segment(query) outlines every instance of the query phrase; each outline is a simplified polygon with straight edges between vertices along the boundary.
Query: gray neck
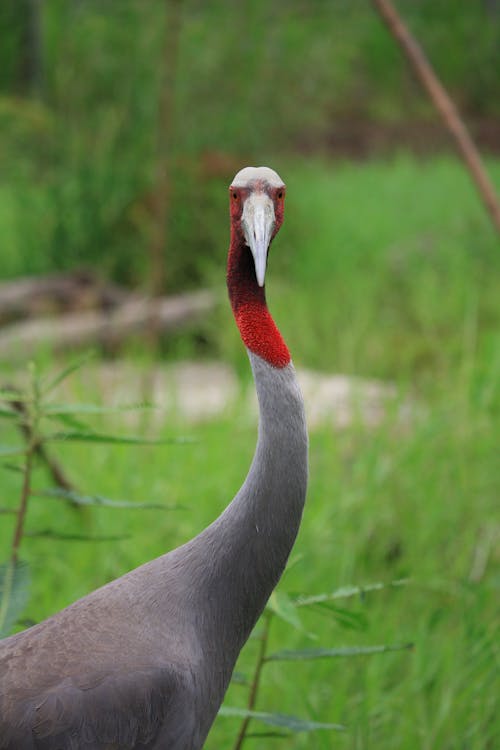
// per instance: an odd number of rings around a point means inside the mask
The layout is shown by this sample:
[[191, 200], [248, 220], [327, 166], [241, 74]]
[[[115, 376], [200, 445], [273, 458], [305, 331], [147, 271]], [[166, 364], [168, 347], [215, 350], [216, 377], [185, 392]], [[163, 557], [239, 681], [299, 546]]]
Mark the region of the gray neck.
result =
[[[254, 353], [249, 353], [259, 404], [259, 429], [256, 450], [247, 478], [237, 495], [216, 523], [229, 530], [243, 547], [252, 546], [263, 553], [252, 565], [252, 572], [261, 565], [265, 574], [273, 576], [271, 591], [281, 574], [298, 531], [305, 499], [307, 480], [307, 436], [302, 396], [296, 378], [294, 367], [290, 364], [283, 368], [274, 368]], [[241, 554], [241, 550], [235, 549], [235, 555]]]
[[212, 525], [180, 550], [185, 552], [192, 587], [196, 587], [198, 596], [202, 591], [215, 626], [226, 633], [225, 643], [239, 651], [254, 626], [283, 571], [298, 531], [306, 495], [308, 442], [302, 398], [292, 363], [283, 368], [275, 368], [249, 351], [259, 402], [259, 427], [257, 447], [247, 478], [232, 502]]

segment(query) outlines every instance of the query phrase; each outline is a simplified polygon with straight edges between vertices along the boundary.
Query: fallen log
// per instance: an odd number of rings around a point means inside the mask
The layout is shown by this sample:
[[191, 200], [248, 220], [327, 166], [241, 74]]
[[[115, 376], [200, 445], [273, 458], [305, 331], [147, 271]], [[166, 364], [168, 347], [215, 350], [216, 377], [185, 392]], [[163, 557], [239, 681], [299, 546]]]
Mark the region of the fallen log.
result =
[[130, 336], [149, 331], [153, 326], [163, 333], [178, 329], [200, 319], [215, 307], [217, 297], [208, 290], [200, 291], [155, 299], [137, 298], [127, 301], [108, 311], [87, 311], [13, 323], [0, 329], [0, 360], [28, 358], [38, 349], [43, 348], [55, 351], [59, 351], [92, 345], [98, 345], [111, 350]]
[[94, 309], [109, 310], [132, 298], [130, 291], [117, 285], [101, 279], [90, 270], [81, 269], [73, 272], [28, 277], [0, 283], [0, 325], [5, 325], [24, 318], [45, 316], [77, 311]]

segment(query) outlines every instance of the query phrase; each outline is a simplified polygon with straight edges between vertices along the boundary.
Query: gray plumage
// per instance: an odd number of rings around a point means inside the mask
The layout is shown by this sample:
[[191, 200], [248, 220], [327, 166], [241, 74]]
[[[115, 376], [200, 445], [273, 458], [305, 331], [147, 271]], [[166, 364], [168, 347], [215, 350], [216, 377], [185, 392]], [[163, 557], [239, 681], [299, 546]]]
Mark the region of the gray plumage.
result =
[[233, 501], [211, 525], [186, 544], [134, 570], [86, 596], [40, 624], [0, 642], [0, 750], [198, 750], [202, 747], [225, 693], [239, 653], [263, 609], [284, 568], [299, 527], [307, 485], [307, 438], [302, 400], [292, 364], [278, 368], [249, 351], [259, 402], [259, 432], [255, 455], [246, 480]]

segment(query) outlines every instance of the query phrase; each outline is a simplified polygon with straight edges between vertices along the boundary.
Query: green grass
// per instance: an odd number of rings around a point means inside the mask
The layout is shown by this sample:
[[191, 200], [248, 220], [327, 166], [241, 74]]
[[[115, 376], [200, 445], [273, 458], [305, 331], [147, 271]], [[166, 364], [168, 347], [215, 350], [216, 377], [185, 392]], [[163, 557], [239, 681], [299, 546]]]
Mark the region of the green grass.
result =
[[[498, 312], [498, 240], [462, 164], [449, 157], [420, 162], [403, 154], [389, 162], [375, 161], [367, 164], [272, 161], [288, 183], [286, 223], [271, 250], [268, 289], [270, 305], [292, 347], [295, 361], [308, 366], [414, 383], [448, 376], [478, 357], [482, 364], [492, 360], [500, 342], [494, 323]], [[222, 333], [229, 338], [225, 351], [240, 357], [239, 337], [225, 325]], [[500, 162], [492, 160], [487, 164], [492, 176], [500, 186]]]
[[[356, 615], [357, 629], [345, 629], [329, 613], [301, 611], [302, 632], [275, 620], [271, 634], [271, 648], [414, 643], [413, 651], [315, 662], [266, 665], [258, 709], [345, 724], [346, 733], [305, 735], [282, 741], [256, 740], [258, 748], [417, 750], [493, 750], [499, 742], [498, 619], [499, 560], [494, 535], [498, 530], [498, 384], [500, 368], [498, 242], [461, 167], [449, 158], [419, 163], [402, 156], [392, 162], [361, 165], [277, 164], [289, 187], [286, 223], [272, 250], [268, 289], [269, 302], [299, 365], [380, 377], [395, 382], [402, 397], [414, 405], [407, 425], [391, 413], [377, 429], [355, 424], [339, 433], [325, 427], [311, 433], [311, 480], [303, 525], [280, 589], [285, 592], [320, 593], [345, 585], [410, 578], [411, 584], [346, 601], [341, 605]], [[252, 456], [256, 429], [235, 411], [213, 422], [192, 428], [173, 421], [163, 426], [162, 435], [191, 434], [199, 440], [187, 446], [135, 447], [56, 445], [57, 454], [80, 490], [120, 498], [181, 504], [187, 509], [170, 512], [94, 509], [81, 515], [50, 500], [32, 499], [27, 530], [53, 526], [62, 531], [88, 530], [96, 534], [130, 534], [128, 541], [88, 544], [26, 539], [22, 552], [33, 568], [33, 594], [26, 616], [39, 620], [95, 587], [190, 537], [213, 519], [238, 489]], [[206, 327], [208, 338], [248, 377], [245, 359], [225, 306]], [[213, 729], [206, 748], [231, 748], [238, 720], [220, 717]], [[14, 473], [0, 473], [1, 505], [16, 504], [20, 483]], [[73, 377], [74, 400], [99, 400], [100, 394], [90, 391], [84, 371]], [[236, 669], [250, 675], [258, 644], [250, 640]], [[226, 699], [227, 705], [245, 705], [246, 689], [233, 684]], [[6, 550], [11, 532], [11, 521], [2, 516], [0, 546]], [[16, 438], [0, 421], [1, 444]], [[47, 485], [47, 477], [38, 469], [35, 486]], [[499, 162], [490, 163], [491, 171], [499, 183]]]

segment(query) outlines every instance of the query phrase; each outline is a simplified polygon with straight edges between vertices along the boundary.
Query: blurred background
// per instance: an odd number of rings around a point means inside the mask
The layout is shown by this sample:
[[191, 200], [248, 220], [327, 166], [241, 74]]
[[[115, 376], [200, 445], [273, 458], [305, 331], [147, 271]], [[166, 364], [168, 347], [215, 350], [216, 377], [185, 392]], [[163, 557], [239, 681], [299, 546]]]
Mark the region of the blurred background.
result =
[[[149, 269], [146, 261], [156, 234], [155, 193], [161, 168], [168, 169], [168, 226], [165, 241], [165, 288], [175, 289], [201, 283], [211, 262], [223, 260], [227, 231], [221, 211], [225, 204], [224, 188], [241, 164], [269, 159], [278, 169], [292, 156], [303, 164], [320, 163], [334, 172], [336, 164], [411, 153], [426, 159], [450, 150], [450, 142], [427, 97], [421, 91], [388, 33], [367, 1], [267, 3], [252, 2], [236, 7], [226, 2], [201, 3], [70, 0], [5, 0], [1, 6], [2, 40], [0, 67], [2, 145], [2, 199], [1, 203], [2, 277], [87, 266], [132, 285], [146, 283]], [[500, 9], [496, 1], [420, 0], [399, 3], [400, 8], [468, 123], [480, 146], [488, 153], [498, 152], [500, 107]]]
[[[112, 310], [125, 300], [182, 293], [207, 292], [206, 305], [178, 325], [100, 343], [93, 366], [76, 373], [63, 398], [106, 403], [164, 399], [165, 381], [173, 394], [169, 416], [141, 417], [131, 429], [165, 437], [188, 430], [198, 442], [172, 451], [138, 447], [136, 472], [130, 473], [131, 454], [114, 446], [57, 446], [57, 456], [79, 491], [135, 500], [172, 500], [188, 510], [154, 520], [136, 511], [99, 510], [85, 521], [95, 533], [112, 531], [132, 538], [93, 546], [62, 539], [82, 523], [66, 508], [57, 517], [59, 537], [24, 539], [23, 555], [34, 567], [28, 619], [39, 620], [96, 586], [191, 536], [218, 513], [239, 486], [252, 455], [256, 429], [248, 406], [249, 366], [226, 302], [223, 277], [228, 237], [227, 185], [242, 166], [268, 164], [287, 182], [287, 219], [271, 251], [267, 285], [270, 306], [301, 371], [311, 420], [311, 486], [308, 506], [292, 567], [281, 584], [286, 592], [315, 593], [342, 586], [410, 577], [414, 584], [350, 603], [352, 617], [308, 617], [300, 630], [278, 622], [274, 635], [281, 644], [304, 646], [312, 632], [321, 645], [415, 642], [415, 652], [268, 668], [259, 707], [347, 725], [347, 736], [316, 733], [281, 740], [285, 748], [494, 748], [499, 739], [494, 607], [499, 587], [497, 454], [500, 356], [498, 236], [437, 114], [369, 0], [215, 1], [179, 0], [2, 0], [0, 9], [0, 356], [4, 382], [19, 383], [30, 358], [45, 372], [66, 366], [66, 346], [55, 354], [45, 334], [25, 339], [21, 323], [48, 320], [52, 333], [69, 314]], [[490, 0], [398, 0], [399, 9], [464, 118], [494, 183], [500, 187], [500, 1]], [[54, 523], [53, 507], [33, 499], [26, 523], [32, 534]], [[220, 718], [206, 747], [232, 747], [236, 720]], [[15, 509], [20, 482], [14, 472], [0, 473], [1, 503]], [[63, 273], [69, 290], [43, 292], [35, 284], [24, 297], [13, 282], [58, 279]], [[7, 558], [13, 528], [7, 515], [0, 525], [0, 542]], [[245, 705], [242, 686], [233, 686], [227, 701]], [[0, 422], [3, 444], [15, 442], [14, 430]], [[241, 667], [250, 669], [256, 646], [250, 643]], [[259, 748], [280, 746], [280, 740], [260, 738]], [[195, 390], [178, 393], [192, 377]]]

